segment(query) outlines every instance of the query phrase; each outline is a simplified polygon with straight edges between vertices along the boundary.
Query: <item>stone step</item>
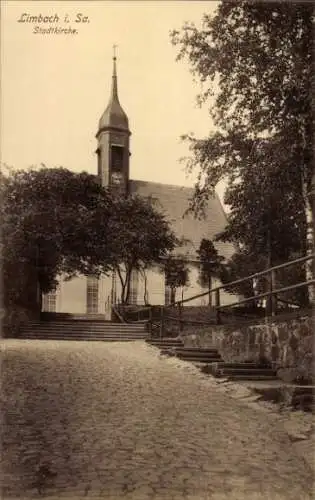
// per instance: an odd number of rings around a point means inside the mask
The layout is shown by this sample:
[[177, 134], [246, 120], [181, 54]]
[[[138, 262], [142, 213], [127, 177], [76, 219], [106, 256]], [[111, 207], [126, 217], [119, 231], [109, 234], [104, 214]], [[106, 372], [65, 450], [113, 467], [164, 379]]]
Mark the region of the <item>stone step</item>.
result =
[[162, 343], [160, 342], [166, 343], [170, 343], [168, 342], [174, 343], [181, 344], [179, 345], [184, 345], [184, 342], [181, 340], [177, 338], [152, 338], [147, 341], [153, 344], [156, 343]]
[[240, 363], [238, 364], [219, 362], [203, 367], [202, 370], [204, 373], [208, 373], [212, 374], [216, 376], [227, 377], [237, 375], [258, 375], [256, 374], [265, 375], [263, 374], [270, 375], [276, 377], [276, 371], [270, 368], [262, 366], [257, 364], [253, 364], [249, 367], [247, 363], [242, 364]]
[[176, 342], [166, 342], [168, 343], [160, 342], [153, 342], [148, 341], [149, 344], [155, 347], [161, 348], [162, 347], [177, 347], [175, 348], [181, 347], [181, 344], [180, 344]]
[[180, 347], [181, 348], [177, 348], [177, 352], [178, 356], [188, 356], [201, 357], [205, 357], [210, 356], [212, 358], [218, 356], [220, 360], [222, 358], [221, 357], [216, 349], [208, 350], [194, 350], [182, 348]]
[[153, 345], [151, 346], [161, 350], [168, 349], [173, 349], [175, 351], [177, 347], [178, 346], [174, 345], [168, 344], [170, 345]]
[[139, 325], [118, 323], [102, 321], [71, 320], [57, 321], [41, 321], [33, 322], [25, 326], [21, 331], [20, 338], [31, 339], [64, 340], [98, 340], [102, 341], [125, 340], [142, 340], [147, 339], [148, 334], [143, 324]]
[[125, 335], [133, 335], [136, 337], [147, 337], [146, 332], [123, 332], [118, 330], [110, 332], [78, 332], [75, 330], [66, 332], [64, 331], [50, 331], [35, 330], [27, 332], [21, 332], [21, 336], [26, 335], [52, 335], [61, 336], [65, 335], [70, 338], [72, 335], [76, 335], [80, 337], [88, 337], [92, 336], [101, 337], [120, 335], [124, 336]]
[[217, 359], [222, 359], [221, 356], [219, 357], [220, 358], [216, 357], [211, 358], [210, 356], [204, 357], [205, 358], [194, 356], [180, 356], [176, 354], [178, 358], [184, 361], [196, 362], [201, 363], [207, 363], [207, 364], [219, 362], [217, 361], [219, 360]]
[[140, 322], [142, 323], [136, 322], [129, 322], [131, 323], [125, 322], [115, 321], [95, 319], [81, 319], [77, 320], [71, 319], [58, 319], [54, 320], [48, 319], [32, 319], [34, 320], [30, 320], [28, 324], [79, 324], [85, 324], [89, 323], [93, 324], [97, 324], [118, 325], [116, 324], [125, 325], [131, 325], [129, 324], [140, 325], [144, 323]]
[[99, 322], [97, 323], [82, 322], [52, 323], [44, 322], [42, 323], [28, 324], [23, 327], [24, 330], [31, 330], [40, 328], [45, 329], [63, 329], [67, 330], [69, 329], [84, 330], [88, 329], [99, 330], [115, 330], [118, 328], [124, 330], [133, 330], [140, 331], [145, 330], [145, 324], [139, 325], [118, 323], [108, 324]]
[[84, 335], [62, 335], [64, 336], [58, 335], [43, 335], [37, 334], [39, 335], [25, 335], [18, 338], [25, 339], [48, 339], [65, 340], [63, 339], [71, 340], [75, 339], [80, 340], [90, 340], [94, 339], [105, 340], [111, 340], [117, 338], [124, 339], [145, 340], [145, 336], [121, 335], [102, 336], [98, 335], [82, 336]]
[[123, 339], [130, 338], [137, 340], [141, 340], [146, 338], [145, 336], [133, 335], [75, 335], [77, 334], [69, 335], [43, 335], [37, 334], [39, 335], [25, 335], [18, 337], [21, 339], [55, 339], [57, 340], [70, 339], [68, 340], [75, 339], [89, 340], [94, 339], [109, 339], [109, 340], [117, 338]]
[[249, 363], [245, 362], [234, 362], [236, 363], [230, 362], [219, 362], [218, 364], [218, 368], [242, 368], [246, 369], [261, 368], [269, 369], [270, 367], [262, 365], [258, 363], [252, 362]]
[[65, 338], [57, 337], [23, 337], [23, 340], [41, 340], [43, 341], [48, 340], [60, 342], [66, 342], [64, 341], [71, 342], [134, 342], [145, 339], [130, 337], [108, 337], [104, 338], [98, 337], [88, 337], [90, 338], [84, 337], [63, 337]]
[[[278, 378], [274, 375], [257, 375], [253, 374], [241, 375], [234, 374], [236, 375], [230, 375], [226, 376], [229, 380], [236, 381], [258, 381], [271, 380], [275, 380]], [[223, 376], [225, 379], [225, 374]]]
[[221, 373], [223, 373], [223, 376], [227, 376], [250, 375], [268, 375], [276, 377], [276, 373], [274, 370], [256, 367], [251, 369], [237, 368], [224, 368]]
[[185, 346], [180, 349], [186, 351], [199, 352], [211, 352], [216, 351], [217, 353], [218, 349], [214, 347], [203, 348], [199, 347], [198, 347]]
[[39, 333], [44, 335], [48, 334], [65, 335], [63, 334], [70, 335], [74, 334], [83, 335], [111, 335], [120, 334], [124, 335], [128, 334], [141, 335], [147, 335], [146, 331], [128, 330], [124, 330], [118, 329], [109, 331], [103, 330], [99, 330], [99, 331], [91, 329], [92, 330], [78, 330], [80, 331], [74, 329], [70, 330], [62, 330], [52, 329], [48, 330], [44, 329], [36, 329], [32, 330], [22, 330], [21, 334], [24, 335]]

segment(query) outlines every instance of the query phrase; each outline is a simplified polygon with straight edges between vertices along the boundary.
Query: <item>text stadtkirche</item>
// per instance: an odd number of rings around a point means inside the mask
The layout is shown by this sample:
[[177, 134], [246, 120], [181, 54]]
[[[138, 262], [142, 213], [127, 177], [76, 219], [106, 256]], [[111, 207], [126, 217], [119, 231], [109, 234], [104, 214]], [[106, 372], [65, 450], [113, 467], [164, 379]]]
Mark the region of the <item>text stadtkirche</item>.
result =
[[67, 14], [60, 15], [56, 13], [48, 14], [39, 13], [35, 15], [25, 12], [20, 15], [17, 21], [19, 23], [32, 26], [32, 34], [53, 35], [63, 35], [61, 34], [77, 35], [79, 32], [78, 28], [82, 25], [90, 23], [89, 17], [80, 12], [73, 15]]

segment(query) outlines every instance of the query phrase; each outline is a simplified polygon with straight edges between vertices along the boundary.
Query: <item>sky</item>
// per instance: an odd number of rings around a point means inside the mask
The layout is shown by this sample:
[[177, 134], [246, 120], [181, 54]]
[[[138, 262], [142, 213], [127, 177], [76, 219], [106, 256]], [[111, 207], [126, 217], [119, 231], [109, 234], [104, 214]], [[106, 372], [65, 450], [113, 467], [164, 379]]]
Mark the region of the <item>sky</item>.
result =
[[[111, 82], [113, 44], [117, 44], [118, 87], [121, 104], [128, 116], [131, 132], [131, 178], [188, 186], [194, 185], [195, 175], [188, 177], [180, 158], [188, 154], [188, 146], [179, 140], [182, 134], [194, 132], [197, 137], [206, 136], [213, 128], [207, 109], [200, 109], [195, 102], [201, 86], [194, 81], [186, 62], [176, 62], [177, 49], [171, 45], [169, 31], [180, 28], [186, 20], [200, 24], [203, 12], [214, 12], [218, 2], [178, 1], [49, 1], [3, 1], [1, 8], [1, 161], [15, 168], [26, 168], [44, 163], [47, 167], [62, 166], [74, 171], [87, 171], [96, 175], [96, 135], [98, 121], [108, 102]], [[48, 34], [34, 33], [35, 28], [69, 28], [77, 30], [77, 34]], [[31, 16], [52, 16], [49, 23], [28, 22]], [[74, 22], [78, 13], [86, 22]], [[223, 186], [219, 185], [218, 192], [222, 199]]]

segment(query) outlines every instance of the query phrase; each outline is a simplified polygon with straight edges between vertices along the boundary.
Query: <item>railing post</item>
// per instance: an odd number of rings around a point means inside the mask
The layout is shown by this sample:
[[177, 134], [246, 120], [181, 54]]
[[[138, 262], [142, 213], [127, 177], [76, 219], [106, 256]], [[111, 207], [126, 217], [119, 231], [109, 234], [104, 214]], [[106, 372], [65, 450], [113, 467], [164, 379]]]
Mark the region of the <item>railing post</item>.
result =
[[[265, 312], [265, 316], [271, 316], [272, 314], [272, 296], [267, 294], [266, 299]], [[272, 290], [272, 286], [271, 273], [269, 270], [266, 275], [266, 292], [271, 292]]]
[[151, 338], [152, 336], [152, 309], [150, 306], [149, 310], [148, 327], [148, 331], [150, 335]]
[[183, 328], [182, 317], [182, 309], [180, 301], [178, 304], [178, 310], [179, 326], [179, 332], [182, 332]]
[[216, 324], [221, 324], [221, 320], [220, 303], [220, 289], [216, 289], [215, 292], [215, 299], [216, 317]]
[[266, 305], [266, 315], [273, 316], [276, 314], [276, 298], [272, 293], [275, 288], [275, 270], [271, 270], [267, 275], [268, 291], [271, 295], [267, 296]]
[[160, 338], [162, 338], [164, 333], [164, 310], [163, 306], [161, 306], [160, 315]]
[[[277, 314], [277, 295], [275, 294], [273, 295], [271, 295], [271, 299], [270, 303], [271, 305], [271, 315], [274, 316]], [[273, 292], [276, 288], [276, 270], [272, 270], [271, 272], [270, 285], [270, 291]]]
[[208, 296], [208, 306], [211, 307], [212, 305], [212, 294], [211, 289], [209, 289]]

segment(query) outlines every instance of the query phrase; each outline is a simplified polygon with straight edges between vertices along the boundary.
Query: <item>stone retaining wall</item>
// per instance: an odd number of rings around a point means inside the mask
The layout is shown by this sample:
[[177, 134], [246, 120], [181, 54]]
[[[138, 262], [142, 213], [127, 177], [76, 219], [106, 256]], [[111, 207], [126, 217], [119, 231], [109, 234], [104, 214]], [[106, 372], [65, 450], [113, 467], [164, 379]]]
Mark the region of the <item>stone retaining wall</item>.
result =
[[297, 314], [284, 317], [269, 318], [254, 324], [216, 325], [202, 328], [194, 327], [185, 329], [182, 335], [186, 346], [216, 347], [219, 351], [226, 362], [266, 359], [272, 363], [279, 371], [283, 378], [289, 381], [293, 380], [296, 376], [303, 376], [314, 379], [314, 327], [315, 323], [311, 311], [302, 311]]

